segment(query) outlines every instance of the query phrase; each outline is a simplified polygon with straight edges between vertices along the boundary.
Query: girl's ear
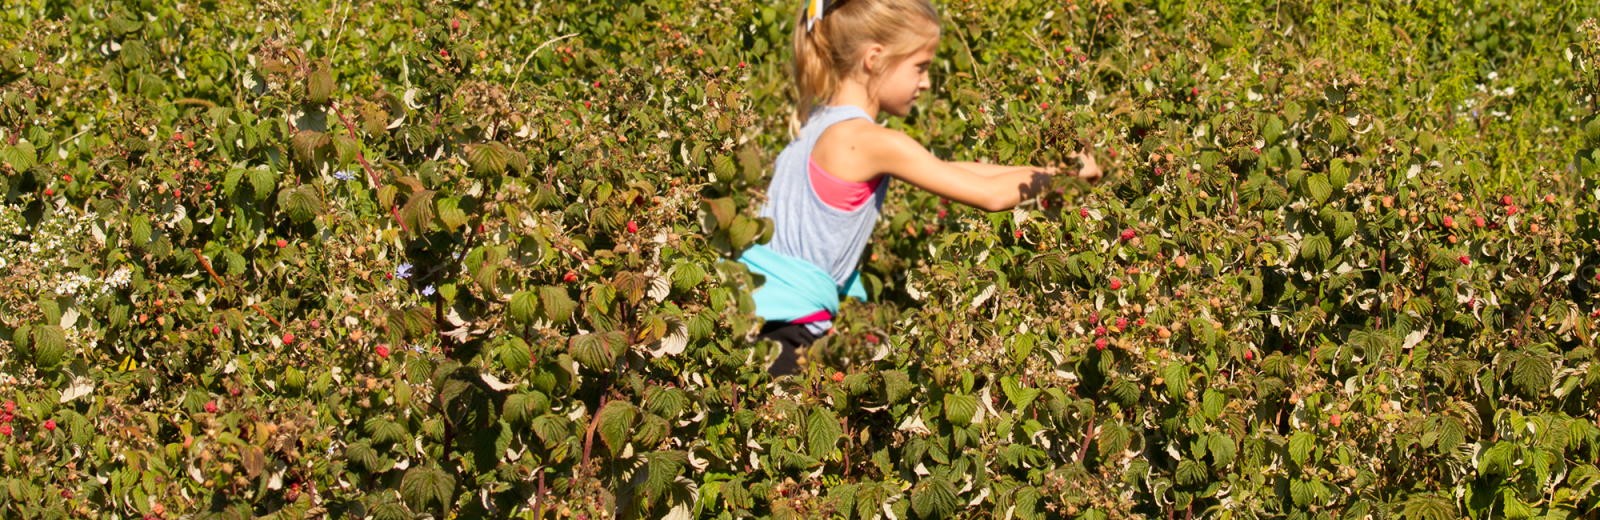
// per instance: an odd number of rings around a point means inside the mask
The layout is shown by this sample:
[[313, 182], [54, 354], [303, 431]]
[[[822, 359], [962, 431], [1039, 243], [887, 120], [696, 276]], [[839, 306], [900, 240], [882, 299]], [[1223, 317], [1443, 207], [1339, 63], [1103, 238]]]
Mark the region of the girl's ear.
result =
[[876, 71], [876, 67], [881, 66], [881, 61], [886, 50], [884, 46], [878, 43], [872, 43], [864, 49], [862, 57], [862, 68], [861, 72], [868, 78], [872, 77]]

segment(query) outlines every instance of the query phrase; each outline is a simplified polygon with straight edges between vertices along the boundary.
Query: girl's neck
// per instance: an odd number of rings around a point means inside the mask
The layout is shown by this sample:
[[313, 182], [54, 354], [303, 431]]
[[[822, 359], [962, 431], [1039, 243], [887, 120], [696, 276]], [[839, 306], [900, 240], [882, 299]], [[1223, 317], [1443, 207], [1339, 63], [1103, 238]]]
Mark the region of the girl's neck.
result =
[[866, 85], [854, 80], [846, 80], [841, 82], [839, 90], [828, 103], [829, 106], [854, 106], [859, 108], [876, 120], [880, 112], [880, 102], [869, 95]]

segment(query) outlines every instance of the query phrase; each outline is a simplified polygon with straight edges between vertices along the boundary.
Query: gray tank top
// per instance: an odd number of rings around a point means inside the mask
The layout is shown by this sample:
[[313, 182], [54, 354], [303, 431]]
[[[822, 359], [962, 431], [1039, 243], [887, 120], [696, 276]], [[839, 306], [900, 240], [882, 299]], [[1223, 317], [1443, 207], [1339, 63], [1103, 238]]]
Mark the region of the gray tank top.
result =
[[849, 212], [825, 204], [812, 187], [808, 169], [811, 153], [819, 136], [833, 124], [857, 118], [872, 120], [862, 109], [850, 105], [836, 107], [823, 105], [814, 111], [796, 140], [792, 141], [777, 157], [772, 181], [768, 188], [768, 200], [758, 215], [774, 219], [775, 232], [767, 247], [778, 253], [810, 262], [829, 274], [842, 289], [855, 271], [877, 220], [889, 185], [888, 178], [881, 179], [870, 201]]

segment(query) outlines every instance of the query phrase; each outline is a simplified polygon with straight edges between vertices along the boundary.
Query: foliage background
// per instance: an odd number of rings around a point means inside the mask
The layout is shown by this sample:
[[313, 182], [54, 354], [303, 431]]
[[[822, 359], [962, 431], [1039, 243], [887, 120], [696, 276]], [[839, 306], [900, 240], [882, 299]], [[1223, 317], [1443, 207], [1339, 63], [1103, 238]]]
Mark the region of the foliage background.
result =
[[1095, 188], [1061, 177], [1053, 195], [990, 215], [897, 186], [863, 265], [873, 301], [846, 306], [837, 333], [807, 352], [807, 374], [773, 383], [761, 368], [771, 346], [752, 342], [751, 277], [731, 258], [769, 229], [754, 216], [770, 163], [789, 135], [785, 56], [793, 6], [743, 1], [550, 2], [322, 1], [291, 3], [20, 0], [0, 9], [0, 284], [0, 515], [8, 518], [341, 517], [1074, 518], [1581, 518], [1600, 507], [1594, 310], [1600, 33], [1589, 2], [1034, 2], [939, 2], [945, 18], [933, 94], [906, 119], [889, 121], [949, 159], [1043, 164], [1076, 149], [1094, 149], [1113, 176]]

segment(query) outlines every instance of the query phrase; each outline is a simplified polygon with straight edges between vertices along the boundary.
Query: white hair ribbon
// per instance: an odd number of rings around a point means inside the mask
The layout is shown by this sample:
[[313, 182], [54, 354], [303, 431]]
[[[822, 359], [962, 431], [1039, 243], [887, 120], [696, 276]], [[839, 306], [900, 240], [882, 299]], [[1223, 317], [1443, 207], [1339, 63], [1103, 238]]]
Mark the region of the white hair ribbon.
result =
[[826, 9], [826, 0], [807, 0], [806, 15], [806, 28], [807, 32], [811, 31], [815, 23], [821, 19]]

